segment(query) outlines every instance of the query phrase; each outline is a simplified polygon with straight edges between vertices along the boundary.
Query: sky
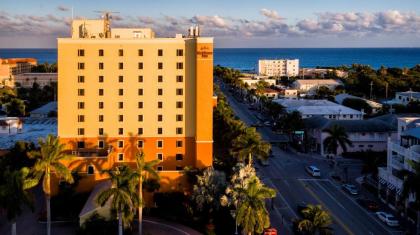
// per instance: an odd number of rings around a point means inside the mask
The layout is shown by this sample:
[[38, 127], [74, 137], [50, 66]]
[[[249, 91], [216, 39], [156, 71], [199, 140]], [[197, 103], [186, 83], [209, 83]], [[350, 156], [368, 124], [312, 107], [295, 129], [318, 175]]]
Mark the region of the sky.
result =
[[94, 11], [113, 11], [112, 27], [149, 27], [154, 29], [158, 36], [171, 37], [178, 33], [186, 33], [189, 26], [199, 24], [203, 35], [215, 37], [215, 46], [221, 48], [242, 48], [246, 47], [263, 48], [271, 47], [280, 48], [343, 47], [420, 47], [420, 0], [151, 0], [15, 0], [11, 1], [0, 0], [0, 48], [56, 48], [56, 38], [69, 36], [72, 13], [74, 18], [98, 18], [101, 14]]

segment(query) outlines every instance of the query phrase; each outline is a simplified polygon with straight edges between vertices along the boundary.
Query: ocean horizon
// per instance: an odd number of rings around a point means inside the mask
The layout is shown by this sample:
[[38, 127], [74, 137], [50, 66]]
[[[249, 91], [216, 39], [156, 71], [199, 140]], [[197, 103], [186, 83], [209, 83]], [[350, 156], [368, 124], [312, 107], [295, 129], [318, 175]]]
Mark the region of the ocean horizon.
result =
[[[235, 68], [244, 71], [251, 71], [255, 70], [259, 59], [277, 59], [282, 58], [295, 59], [299, 59], [300, 67], [321, 67], [338, 66], [356, 64], [362, 64], [369, 65], [376, 69], [382, 66], [389, 67], [413, 67], [420, 63], [420, 47], [393, 47], [379, 48], [214, 48], [214, 65], [218, 65]], [[38, 59], [38, 63], [53, 63], [57, 61], [57, 48], [0, 48], [0, 58], [29, 57]]]

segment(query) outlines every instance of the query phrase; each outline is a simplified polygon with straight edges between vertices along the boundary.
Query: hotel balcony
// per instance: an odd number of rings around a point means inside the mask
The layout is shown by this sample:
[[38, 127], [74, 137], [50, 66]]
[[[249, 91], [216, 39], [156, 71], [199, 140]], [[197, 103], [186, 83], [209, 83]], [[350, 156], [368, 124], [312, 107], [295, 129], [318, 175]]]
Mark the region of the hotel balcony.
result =
[[97, 158], [95, 157], [101, 158], [105, 158], [111, 153], [112, 149], [113, 148], [103, 149], [98, 149], [92, 148], [90, 149], [86, 148], [82, 148], [84, 149], [68, 150], [66, 151], [66, 155], [67, 154], [78, 157], [93, 158]]
[[401, 146], [398, 144], [391, 141], [388, 142], [388, 147], [390, 150], [395, 152], [403, 156], [404, 156], [405, 159], [409, 159], [415, 161], [420, 162], [420, 145], [414, 145], [410, 147], [405, 147]]

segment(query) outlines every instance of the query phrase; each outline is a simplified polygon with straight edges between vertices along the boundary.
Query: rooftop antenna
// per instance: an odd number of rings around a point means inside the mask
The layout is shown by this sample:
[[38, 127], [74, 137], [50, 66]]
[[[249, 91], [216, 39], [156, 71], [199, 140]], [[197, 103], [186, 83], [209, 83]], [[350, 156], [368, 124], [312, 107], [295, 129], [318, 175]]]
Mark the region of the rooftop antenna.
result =
[[74, 8], [72, 5], [71, 10], [71, 19], [74, 20]]
[[104, 20], [104, 30], [105, 38], [111, 38], [111, 34], [110, 23], [111, 17], [112, 19], [111, 13], [114, 14], [120, 13], [121, 12], [116, 12], [103, 10], [101, 11], [93, 11], [97, 13], [101, 13]]

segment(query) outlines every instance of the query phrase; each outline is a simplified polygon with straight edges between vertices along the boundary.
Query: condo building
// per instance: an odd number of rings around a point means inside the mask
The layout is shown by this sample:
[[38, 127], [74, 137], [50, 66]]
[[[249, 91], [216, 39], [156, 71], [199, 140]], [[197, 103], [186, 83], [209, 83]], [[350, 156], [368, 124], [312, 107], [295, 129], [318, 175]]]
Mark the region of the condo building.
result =
[[31, 72], [32, 67], [37, 65], [37, 60], [33, 58], [0, 58], [0, 85], [5, 86], [12, 87], [12, 89], [15, 85], [15, 81], [14, 80], [16, 75], [24, 73], [28, 73]]
[[122, 163], [135, 166], [135, 154], [141, 151], [145, 153], [146, 161], [159, 160], [157, 167], [161, 177], [161, 190], [184, 190], [187, 186], [182, 172], [185, 167], [202, 168], [212, 166], [212, 114], [215, 101], [213, 94], [213, 38], [200, 36], [199, 27], [191, 27], [187, 36], [178, 34], [173, 38], [157, 38], [151, 28], [111, 28], [108, 15], [100, 20], [73, 20], [71, 38], [58, 38], [58, 135], [61, 142], [65, 144], [68, 152], [76, 157], [68, 162], [68, 166], [85, 176], [79, 184], [80, 190], [90, 190], [98, 181], [107, 178], [101, 171]]
[[261, 75], [278, 77], [285, 76], [298, 76], [299, 72], [299, 60], [297, 59], [279, 59], [277, 60], [259, 60], [258, 63], [258, 73]]

